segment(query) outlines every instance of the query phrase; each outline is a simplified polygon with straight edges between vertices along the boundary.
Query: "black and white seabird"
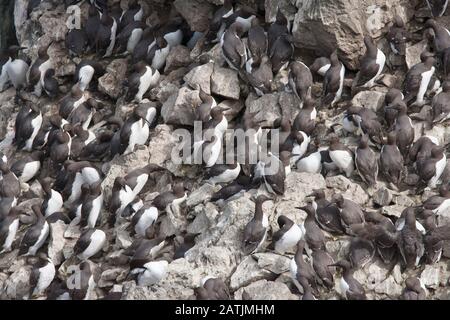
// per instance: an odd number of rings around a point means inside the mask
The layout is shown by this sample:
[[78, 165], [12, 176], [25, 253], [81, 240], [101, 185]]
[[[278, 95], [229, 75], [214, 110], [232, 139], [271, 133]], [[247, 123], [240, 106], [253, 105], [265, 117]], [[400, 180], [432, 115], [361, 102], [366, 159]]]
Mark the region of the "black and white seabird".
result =
[[99, 181], [89, 186], [89, 191], [85, 198], [84, 196], [83, 202], [81, 208], [81, 218], [80, 223], [81, 227], [94, 228], [95, 227], [100, 216], [103, 205], [103, 191], [101, 185], [101, 181]]
[[108, 57], [112, 55], [116, 40], [118, 25], [117, 21], [105, 10], [101, 15], [100, 21], [97, 25], [98, 29], [96, 31], [95, 48], [95, 52], [99, 55], [103, 57]]
[[217, 104], [217, 103], [213, 96], [209, 94], [202, 89], [200, 85], [198, 85], [197, 88], [199, 92], [199, 96], [202, 103], [197, 107], [195, 111], [196, 115], [196, 119], [203, 122], [204, 123], [210, 120], [211, 118], [211, 110], [218, 105]]
[[146, 58], [146, 62], [155, 70], [162, 71], [165, 65], [168, 54], [169, 55], [171, 47], [170, 45], [164, 37], [160, 36], [156, 38], [155, 43], [151, 48], [148, 53]]
[[354, 169], [354, 165], [353, 152], [346, 146], [341, 142], [337, 136], [333, 136], [330, 140], [329, 155], [330, 157], [339, 169], [341, 171], [345, 173], [348, 178], [353, 174]]
[[143, 167], [133, 170], [127, 174], [124, 178], [127, 185], [131, 188], [133, 193], [138, 196], [144, 188], [148, 182], [156, 172], [160, 172], [166, 169], [154, 164], [149, 164]]
[[10, 252], [19, 228], [20, 223], [20, 219], [19, 215], [23, 212], [17, 207], [13, 207], [5, 217], [0, 217], [0, 253]]
[[43, 294], [52, 282], [56, 274], [55, 266], [51, 260], [51, 259], [44, 255], [38, 259], [38, 260], [33, 266], [30, 277], [30, 297], [34, 298], [38, 297]]
[[60, 101], [59, 110], [59, 114], [62, 118], [67, 120], [72, 113], [81, 105], [89, 99], [88, 94], [82, 91], [78, 85], [74, 85], [71, 89], [69, 93]]
[[82, 56], [88, 46], [89, 41], [84, 29], [71, 28], [66, 35], [65, 40], [65, 45], [68, 51], [71, 56]]
[[318, 283], [327, 288], [330, 289], [334, 287], [334, 279], [333, 275], [334, 271], [329, 265], [331, 265], [335, 263], [334, 259], [331, 256], [325, 249], [314, 249], [311, 255], [313, 268], [317, 276], [316, 278]]
[[296, 117], [292, 125], [292, 129], [296, 131], [301, 131], [310, 136], [313, 132], [315, 128], [317, 112], [315, 106], [315, 100], [307, 98], [303, 101], [303, 105]]
[[230, 294], [228, 288], [222, 279], [209, 276], [205, 277], [201, 280], [201, 287], [195, 289], [195, 292], [197, 300], [230, 300]]
[[367, 299], [364, 288], [353, 276], [354, 270], [351, 266], [350, 262], [346, 260], [341, 260], [336, 263], [331, 265], [331, 266], [335, 267], [339, 267], [343, 269], [343, 272], [339, 282], [340, 288], [343, 295], [346, 300], [365, 300]]
[[349, 199], [344, 198], [342, 194], [336, 194], [333, 199], [333, 204], [334, 202], [340, 211], [341, 223], [347, 233], [351, 233], [351, 228], [350, 230], [351, 225], [356, 224], [360, 224], [365, 222], [365, 217], [362, 209], [360, 205], [353, 201]]
[[425, 252], [425, 249], [423, 241], [423, 234], [417, 229], [416, 224], [416, 220], [414, 210], [408, 210], [405, 215], [405, 222], [404, 227], [399, 231], [398, 237], [397, 244], [405, 265], [409, 269], [413, 268], [418, 266], [421, 259]]
[[410, 300], [414, 301], [419, 300], [425, 300], [426, 298], [426, 292], [424, 288], [424, 287], [419, 279], [415, 277], [409, 277], [409, 278], [405, 280], [405, 287], [400, 298], [402, 300]]
[[214, 14], [210, 22], [209, 29], [206, 38], [207, 42], [214, 43], [219, 41], [224, 33], [226, 29], [226, 24], [224, 20], [232, 15], [234, 11], [232, 0], [224, 0], [223, 4]]
[[442, 91], [433, 98], [432, 103], [433, 123], [442, 123], [450, 119], [450, 81], [445, 81], [442, 87]]
[[294, 283], [300, 292], [304, 292], [304, 289], [299, 280], [302, 277], [306, 279], [308, 284], [317, 292], [317, 276], [311, 264], [304, 259], [303, 254], [304, 249], [306, 244], [305, 240], [300, 240], [297, 244], [297, 249], [295, 255], [291, 260], [290, 265], [290, 272]]
[[327, 72], [331, 66], [331, 61], [326, 57], [319, 57], [321, 58], [317, 58], [309, 68], [313, 75], [316, 74], [320, 75], [320, 76], [324, 77]]
[[158, 217], [158, 209], [153, 206], [147, 207], [149, 206], [145, 206], [140, 209], [132, 216], [130, 224], [131, 235], [136, 234], [142, 237], [146, 237], [147, 231], [156, 221]]
[[401, 101], [403, 101], [404, 97], [403, 93], [398, 89], [394, 88], [391, 88], [386, 95], [385, 98], [384, 117], [386, 121], [387, 125], [389, 129], [393, 128], [394, 124], [397, 114], [397, 110], [396, 110], [390, 106], [398, 104]]
[[271, 245], [277, 253], [282, 254], [290, 250], [295, 247], [298, 242], [302, 238], [304, 233], [300, 226], [290, 219], [284, 215], [280, 215], [277, 220], [278, 225], [280, 229], [272, 235], [272, 243]]
[[43, 88], [47, 95], [51, 98], [56, 98], [59, 94], [60, 93], [58, 81], [55, 78], [55, 70], [52, 68], [48, 69], [47, 69], [44, 75], [43, 82]]
[[360, 70], [357, 75], [354, 81], [353, 86], [355, 88], [372, 88], [375, 84], [375, 82], [382, 72], [386, 61], [386, 57], [384, 53], [379, 49], [378, 49], [373, 40], [370, 36], [365, 36], [364, 41], [366, 48], [366, 52], [360, 60]]
[[144, 16], [144, 12], [142, 7], [137, 0], [133, 0], [129, 2], [128, 9], [127, 9], [120, 18], [120, 29], [122, 30], [132, 23], [142, 21]]
[[11, 170], [21, 182], [26, 183], [32, 179], [38, 174], [41, 167], [41, 163], [44, 158], [44, 153], [41, 151], [36, 151], [15, 162], [11, 166]]
[[127, 53], [132, 54], [137, 45], [140, 41], [143, 35], [144, 29], [148, 26], [144, 22], [138, 21], [134, 21], [126, 26], [117, 36], [117, 53]]
[[267, 55], [263, 55], [259, 64], [253, 63], [250, 72], [245, 75], [249, 83], [254, 89], [258, 96], [262, 96], [272, 91], [273, 73], [272, 68], [272, 64], [270, 59]]
[[434, 17], [439, 17], [443, 16], [447, 8], [448, 2], [448, 0], [426, 0], [427, 4], [430, 9], [433, 16]]
[[184, 258], [190, 249], [194, 247], [196, 243], [195, 238], [200, 234], [196, 233], [192, 234], [193, 233], [185, 233], [184, 235], [180, 236], [183, 240], [179, 242], [179, 244], [175, 246], [174, 256], [173, 259], [175, 260], [180, 258]]
[[269, 56], [271, 61], [272, 66], [272, 70], [276, 75], [280, 71], [285, 69], [288, 65], [293, 56], [294, 52], [294, 48], [292, 36], [287, 34], [284, 34], [279, 36], [273, 44], [269, 52]]
[[340, 101], [342, 95], [344, 83], [345, 73], [345, 67], [338, 57], [337, 50], [330, 56], [331, 66], [327, 71], [324, 76], [323, 88], [322, 99], [322, 105], [329, 105], [333, 106]]
[[313, 193], [309, 195], [314, 197], [312, 204], [315, 210], [315, 217], [317, 222], [322, 229], [333, 234], [343, 234], [344, 230], [341, 223], [340, 216], [340, 212], [336, 205], [326, 199], [325, 195], [325, 191], [322, 189], [318, 189], [313, 191]]
[[407, 114], [407, 106], [403, 101], [399, 101], [396, 105], [390, 107], [398, 111], [396, 119], [394, 125], [394, 131], [396, 134], [396, 139], [397, 145], [402, 154], [407, 155], [412, 144], [415, 136], [415, 132], [413, 124], [411, 118]]
[[397, 137], [395, 132], [389, 132], [387, 143], [382, 147], [380, 154], [380, 170], [387, 182], [392, 184], [397, 187], [402, 179], [402, 174], [404, 170], [404, 162], [402, 154], [399, 149], [397, 145]]
[[325, 238], [324, 234], [317, 223], [315, 219], [315, 211], [314, 207], [312, 203], [308, 203], [306, 206], [296, 208], [305, 211], [307, 215], [303, 225], [304, 229], [304, 240], [305, 240], [309, 250], [325, 249]]
[[180, 212], [180, 207], [183, 202], [187, 199], [187, 194], [186, 189], [182, 183], [177, 183], [172, 186], [172, 191], [163, 192], [159, 195], [152, 201], [152, 205], [153, 205], [163, 212], [169, 210], [170, 210], [174, 213]]
[[36, 218], [36, 222], [31, 226], [27, 230], [22, 239], [20, 243], [19, 255], [29, 255], [34, 256], [37, 252], [44, 244], [49, 234], [50, 228], [48, 223], [45, 218], [42, 214], [41, 210], [40, 205], [33, 205], [32, 209]]
[[376, 252], [375, 246], [373, 242], [362, 238], [354, 237], [350, 240], [350, 244], [348, 248], [348, 257], [353, 267], [358, 268], [362, 268], [372, 260]]
[[52, 42], [45, 46], [41, 46], [38, 51], [38, 57], [31, 66], [29, 71], [28, 78], [28, 83], [36, 96], [40, 97], [42, 92], [43, 86], [43, 82], [46, 71], [52, 67], [52, 63], [50, 58], [48, 54], [48, 50]]
[[207, 171], [205, 175], [205, 179], [210, 183], [215, 184], [229, 183], [235, 180], [239, 175], [241, 170], [241, 166], [237, 161], [233, 164], [228, 165], [226, 164], [217, 164], [207, 169]]
[[440, 261], [443, 251], [444, 241], [448, 241], [450, 238], [450, 225], [443, 225], [438, 227], [434, 226], [428, 230], [423, 239], [424, 243], [425, 251], [425, 259], [426, 263], [430, 264], [434, 264]]
[[405, 24], [403, 20], [399, 15], [394, 16], [393, 25], [390, 29], [387, 36], [388, 41], [392, 52], [396, 55], [404, 56], [406, 53], [406, 43], [409, 37], [409, 36], [405, 27]]
[[34, 139], [35, 139], [42, 125], [43, 119], [41, 111], [38, 105], [33, 103], [24, 105], [20, 110], [16, 118], [15, 125], [15, 134], [13, 142], [16, 144], [19, 150], [31, 151], [33, 146]]
[[245, 43], [240, 39], [243, 35], [244, 31], [241, 25], [237, 23], [233, 23], [228, 29], [222, 36], [220, 42], [222, 53], [230, 68], [238, 71], [244, 68], [245, 64], [248, 60], [247, 55], [247, 49]]
[[0, 164], [1, 179], [0, 182], [0, 198], [13, 198], [18, 199], [21, 193], [21, 189], [20, 182], [16, 175], [10, 168], [7, 163], [2, 161]]
[[139, 103], [143, 100], [144, 95], [150, 88], [155, 86], [159, 79], [160, 75], [159, 71], [146, 64], [145, 62], [141, 61], [135, 65], [134, 69], [134, 73], [131, 74], [128, 79], [128, 86], [129, 90], [127, 96], [128, 101], [134, 100]]
[[269, 226], [268, 218], [267, 214], [263, 211], [263, 203], [272, 200], [264, 195], [259, 195], [255, 201], [255, 210], [253, 219], [248, 222], [244, 229], [243, 242], [243, 250], [245, 254], [250, 254], [256, 252], [261, 246], [264, 242], [266, 238], [267, 234], [267, 230]]
[[117, 177], [114, 182], [111, 193], [111, 200], [109, 206], [109, 210], [111, 214], [111, 218], [110, 222], [114, 223], [116, 216], [121, 215], [123, 211], [136, 197], [131, 187], [127, 185], [126, 180], [122, 177]]
[[280, 10], [277, 11], [276, 19], [269, 27], [267, 32], [268, 42], [268, 51], [269, 53], [273, 51], [273, 48], [275, 43], [280, 36], [287, 35], [289, 32], [288, 27], [288, 23], [289, 23], [286, 17]]
[[439, 215], [444, 212], [448, 209], [450, 208], [450, 185], [446, 183], [442, 184], [439, 190], [439, 195], [436, 195], [432, 196], [425, 201], [424, 201], [422, 205], [425, 210], [431, 210], [435, 215]]
[[165, 260], [159, 260], [157, 261], [149, 261], [144, 264], [139, 268], [135, 268], [131, 270], [131, 274], [137, 275], [137, 286], [150, 286], [155, 284], [162, 280], [166, 276], [169, 263]]
[[27, 48], [12, 45], [8, 48], [5, 53], [0, 53], [0, 93], [4, 90], [9, 82], [13, 85], [16, 90], [19, 90], [26, 86], [27, 80], [27, 75], [29, 68], [28, 63], [22, 59], [18, 58], [18, 52]]
[[89, 48], [91, 52], [95, 52], [96, 48], [96, 40], [100, 25], [100, 13], [94, 5], [90, 5], [88, 12], [88, 17], [84, 25], [84, 30], [87, 37], [88, 41]]
[[52, 180], [49, 178], [44, 178], [41, 182], [42, 188], [45, 194], [43, 204], [42, 202], [41, 210], [46, 217], [50, 217], [49, 216], [56, 212], [60, 212], [63, 206], [63, 199], [60, 193], [52, 188]]
[[368, 145], [369, 139], [367, 135], [363, 135], [355, 152], [355, 162], [356, 168], [360, 176], [369, 187], [373, 187], [377, 185], [378, 169], [378, 160], [376, 155]]
[[410, 149], [408, 154], [409, 160], [414, 164], [416, 169], [422, 167], [425, 162], [432, 156], [431, 153], [432, 149], [439, 146], [439, 141], [436, 137], [429, 135], [425, 135], [423, 134], [420, 138], [416, 140]]
[[106, 243], [106, 236], [105, 232], [99, 229], [89, 228], [82, 233], [76, 243], [74, 249], [74, 253], [79, 259], [83, 261], [87, 260], [95, 255], [100, 252]]
[[248, 50], [248, 60], [246, 63], [246, 69], [247, 73], [251, 73], [254, 66], [258, 66], [261, 64], [263, 56], [267, 55], [268, 49], [268, 42], [265, 30], [257, 18], [252, 20], [252, 25], [248, 32], [248, 44], [247, 42]]
[[406, 102], [409, 103], [416, 99], [414, 103], [417, 106], [423, 106], [425, 102], [424, 98], [429, 86], [431, 79], [434, 74], [436, 69], [434, 68], [435, 59], [433, 54], [426, 51], [421, 54], [421, 62], [413, 66], [408, 72], [405, 77], [403, 84], [403, 93], [404, 93]]
[[73, 287], [69, 291], [71, 300], [88, 300], [92, 299], [92, 294], [96, 287], [96, 278], [99, 278], [99, 275], [96, 274], [96, 271], [90, 261], [83, 261], [77, 266], [76, 270], [79, 270], [79, 274], [73, 275], [77, 277], [70, 280], [77, 281], [78, 285]]
[[83, 60], [77, 65], [74, 76], [74, 80], [78, 85], [81, 91], [84, 91], [89, 88], [92, 80], [99, 77], [104, 74], [104, 69], [100, 63], [96, 61], [92, 60]]
[[302, 101], [302, 105], [309, 98], [311, 98], [311, 88], [313, 83], [313, 79], [312, 74], [310, 70], [303, 62], [299, 61], [292, 61], [289, 66], [289, 83], [293, 91], [298, 98]]
[[434, 146], [431, 150], [431, 157], [423, 161], [417, 169], [419, 176], [423, 181], [427, 183], [428, 187], [432, 188], [436, 188], [437, 185], [444, 171], [447, 164], [447, 161], [445, 149], [442, 147]]

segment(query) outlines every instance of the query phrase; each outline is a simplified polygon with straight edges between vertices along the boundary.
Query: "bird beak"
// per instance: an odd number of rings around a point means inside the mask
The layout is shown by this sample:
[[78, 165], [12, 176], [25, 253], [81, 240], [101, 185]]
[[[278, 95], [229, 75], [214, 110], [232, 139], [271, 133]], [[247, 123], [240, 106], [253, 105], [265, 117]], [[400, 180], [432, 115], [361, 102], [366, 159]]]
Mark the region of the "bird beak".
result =
[[19, 47], [18, 51], [19, 50], [24, 50], [29, 48], [26, 47]]

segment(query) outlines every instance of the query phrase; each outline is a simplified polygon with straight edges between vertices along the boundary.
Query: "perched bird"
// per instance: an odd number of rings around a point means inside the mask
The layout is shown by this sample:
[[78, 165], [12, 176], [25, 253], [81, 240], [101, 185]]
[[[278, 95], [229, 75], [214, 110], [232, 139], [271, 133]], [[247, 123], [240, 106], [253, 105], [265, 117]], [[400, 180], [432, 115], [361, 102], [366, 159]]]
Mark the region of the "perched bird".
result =
[[354, 168], [354, 164], [353, 153], [348, 147], [341, 143], [337, 136], [333, 136], [330, 141], [329, 154], [330, 158], [336, 165], [339, 169], [345, 173], [348, 178], [353, 174]]
[[50, 285], [56, 275], [56, 271], [55, 266], [49, 258], [44, 255], [43, 257], [40, 257], [38, 261], [34, 265], [30, 277], [30, 296], [35, 297], [39, 296], [45, 292], [45, 291]]
[[246, 45], [242, 42], [241, 38], [243, 35], [243, 29], [241, 25], [237, 23], [233, 23], [228, 29], [222, 36], [220, 42], [222, 53], [230, 68], [238, 71], [242, 69], [247, 61], [247, 50]]
[[342, 194], [336, 194], [333, 201], [336, 205], [340, 211], [341, 224], [345, 228], [346, 232], [351, 234], [351, 226], [354, 224], [360, 224], [365, 222], [365, 217], [362, 209], [360, 205], [353, 201], [349, 199], [344, 198]]
[[403, 84], [403, 92], [405, 95], [405, 101], [409, 103], [416, 99], [414, 104], [418, 106], [423, 106], [425, 102], [424, 98], [426, 93], [432, 77], [436, 70], [434, 66], [435, 60], [434, 55], [431, 53], [426, 51], [421, 54], [421, 62], [413, 66], [408, 72], [405, 77]]
[[421, 259], [425, 252], [425, 247], [423, 241], [423, 236], [421, 232], [416, 228], [416, 220], [415, 215], [413, 210], [407, 210], [405, 217], [405, 223], [404, 227], [400, 231], [398, 237], [397, 244], [405, 265], [409, 269], [414, 268], [418, 266]]
[[378, 160], [375, 153], [371, 150], [368, 144], [369, 139], [367, 135], [363, 135], [357, 148], [355, 152], [355, 162], [356, 168], [360, 176], [366, 183], [369, 187], [373, 187], [377, 185], [378, 169]]
[[229, 289], [221, 279], [217, 278], [210, 277], [206, 277], [201, 280], [201, 287], [195, 289], [196, 293], [197, 300], [229, 300], [230, 296]]
[[11, 166], [11, 170], [15, 175], [21, 182], [26, 183], [33, 179], [39, 172], [41, 167], [41, 163], [44, 159], [44, 153], [41, 151], [36, 151], [15, 162]]
[[12, 207], [9, 212], [7, 216], [0, 219], [0, 253], [10, 252], [18, 231], [20, 223], [19, 217], [22, 212], [18, 207]]
[[333, 106], [340, 101], [342, 96], [345, 74], [345, 66], [340, 61], [338, 57], [337, 50], [330, 56], [331, 66], [327, 71], [324, 76], [323, 88], [322, 99], [322, 105], [329, 105]]
[[450, 119], [450, 81], [444, 81], [442, 88], [442, 92], [438, 94], [433, 98], [432, 103], [433, 123], [442, 123]]
[[336, 267], [340, 267], [343, 271], [342, 275], [339, 281], [340, 288], [343, 295], [346, 300], [367, 300], [366, 294], [364, 288], [353, 276], [354, 270], [351, 266], [350, 262], [346, 260], [341, 260], [336, 263], [329, 266]]
[[263, 210], [263, 203], [272, 200], [264, 195], [261, 195], [256, 198], [255, 203], [255, 210], [253, 219], [246, 225], [244, 229], [243, 244], [243, 250], [245, 254], [250, 254], [256, 252], [261, 246], [264, 242], [266, 238], [267, 232], [269, 225], [267, 214]]
[[404, 22], [400, 16], [396, 15], [394, 18], [393, 25], [390, 29], [387, 36], [388, 41], [392, 52], [397, 55], [404, 56], [406, 53], [406, 43], [409, 37], [406, 30]]
[[312, 74], [310, 70], [303, 62], [299, 61], [295, 61], [290, 63], [289, 68], [289, 83], [293, 91], [300, 100], [304, 103], [307, 99], [311, 98], [311, 87], [313, 83], [313, 79]]
[[304, 260], [303, 253], [306, 244], [304, 240], [300, 240], [297, 245], [297, 250], [295, 255], [292, 259], [290, 263], [290, 268], [291, 276], [293, 279], [294, 284], [295, 284], [300, 292], [304, 292], [304, 289], [300, 283], [299, 279], [302, 277], [306, 279], [308, 284], [312, 287], [315, 292], [317, 292], [317, 276], [313, 268], [310, 263]]
[[402, 179], [402, 174], [404, 170], [404, 164], [403, 157], [397, 145], [397, 137], [395, 132], [390, 132], [388, 136], [387, 144], [383, 145], [380, 154], [380, 168], [386, 181], [392, 184], [397, 187]]
[[355, 88], [370, 88], [374, 86], [377, 79], [382, 72], [386, 61], [386, 56], [381, 50], [377, 48], [374, 42], [370, 36], [365, 36], [364, 41], [366, 48], [366, 52], [364, 56], [360, 59], [360, 70], [357, 75], [354, 81], [353, 86]]
[[439, 195], [432, 196], [426, 200], [424, 201], [422, 205], [425, 210], [431, 210], [435, 215], [439, 215], [444, 212], [449, 208], [450, 208], [450, 186], [447, 182], [447, 184], [442, 184], [439, 190]]
[[81, 234], [75, 245], [74, 249], [74, 253], [80, 260], [85, 261], [98, 254], [102, 249], [106, 242], [106, 236], [105, 232], [99, 229], [88, 228]]
[[49, 234], [50, 229], [48, 223], [45, 219], [41, 212], [40, 205], [33, 205], [32, 209], [36, 219], [35, 223], [30, 227], [26, 231], [20, 243], [19, 255], [29, 255], [34, 256], [38, 251], [44, 244]]
[[441, 17], [445, 12], [447, 8], [448, 2], [448, 0], [426, 0], [427, 4], [430, 9], [433, 16], [434, 17]]
[[300, 226], [290, 219], [284, 215], [280, 215], [277, 220], [280, 229], [273, 234], [271, 247], [279, 254], [283, 254], [287, 251], [290, 251], [298, 242], [303, 237], [304, 233]]
[[426, 292], [419, 278], [413, 277], [411, 277], [405, 280], [405, 287], [401, 296], [401, 300], [425, 300], [426, 298]]

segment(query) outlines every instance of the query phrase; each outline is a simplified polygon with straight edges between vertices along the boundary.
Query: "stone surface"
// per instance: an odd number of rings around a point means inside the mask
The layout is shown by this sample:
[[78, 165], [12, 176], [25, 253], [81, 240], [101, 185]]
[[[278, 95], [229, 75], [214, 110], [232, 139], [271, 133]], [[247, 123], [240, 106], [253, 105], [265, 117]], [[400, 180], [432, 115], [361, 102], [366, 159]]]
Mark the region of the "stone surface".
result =
[[186, 83], [191, 87], [195, 89], [198, 85], [206, 94], [211, 94], [211, 76], [214, 70], [214, 64], [210, 62], [203, 65], [198, 66], [194, 68], [188, 73], [183, 78]]
[[190, 54], [190, 50], [186, 47], [181, 45], [171, 48], [171, 49], [166, 61], [166, 65], [164, 71], [166, 74], [172, 71], [182, 67], [188, 66], [191, 62]]
[[363, 38], [366, 33], [375, 38], [380, 37], [392, 20], [394, 13], [398, 14], [407, 22], [412, 15], [416, 1], [398, 0], [386, 2], [381, 0], [337, 0], [323, 1], [307, 0], [296, 2], [298, 9], [293, 26], [293, 34], [296, 46], [315, 50], [320, 56], [329, 55], [337, 47], [340, 53], [340, 57], [348, 68], [355, 70], [359, 64], [359, 56], [363, 48]]
[[123, 88], [122, 84], [125, 79], [127, 70], [127, 59], [119, 59], [113, 61], [108, 65], [106, 69], [106, 73], [98, 80], [99, 84], [99, 88], [100, 92], [106, 94], [112, 98], [117, 98], [123, 94]]
[[199, 92], [195, 90], [191, 90], [186, 87], [182, 87], [177, 93], [172, 95], [162, 106], [161, 114], [166, 124], [181, 125], [186, 125], [193, 126], [195, 119], [195, 108], [199, 106], [201, 103], [199, 96]]
[[371, 109], [375, 112], [380, 111], [378, 110], [384, 106], [385, 93], [374, 91], [362, 91], [355, 95], [355, 96], [352, 100], [352, 105]]
[[214, 7], [209, 3], [203, 0], [192, 0], [194, 1], [186, 0], [177, 0], [173, 3], [178, 12], [180, 13], [190, 26], [191, 30], [196, 31], [203, 32], [207, 30], [209, 26], [209, 19], [212, 18], [213, 10]]
[[219, 67], [215, 64], [214, 70], [211, 76], [211, 93], [230, 99], [239, 99], [240, 93], [239, 81], [237, 72], [231, 69]]
[[242, 293], [245, 291], [249, 295], [251, 300], [298, 300], [298, 297], [296, 295], [292, 294], [288, 287], [283, 283], [264, 280], [259, 281], [255, 282], [248, 286], [244, 288], [239, 289], [235, 294], [235, 299], [242, 299]]

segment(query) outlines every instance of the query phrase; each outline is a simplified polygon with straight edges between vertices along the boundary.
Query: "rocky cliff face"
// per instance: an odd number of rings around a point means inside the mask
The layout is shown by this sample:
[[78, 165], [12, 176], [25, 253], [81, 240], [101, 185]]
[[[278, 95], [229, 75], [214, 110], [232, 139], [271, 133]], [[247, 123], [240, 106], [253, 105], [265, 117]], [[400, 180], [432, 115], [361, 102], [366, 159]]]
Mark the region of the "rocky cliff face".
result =
[[[241, 249], [243, 228], [254, 215], [254, 196], [264, 193], [263, 189], [245, 192], [236, 199], [221, 203], [210, 203], [211, 196], [219, 187], [202, 183], [200, 168], [175, 165], [169, 155], [176, 142], [173, 132], [177, 127], [190, 127], [194, 119], [194, 107], [201, 103], [196, 84], [207, 93], [221, 98], [219, 105], [230, 107], [226, 114], [230, 122], [248, 113], [259, 111], [255, 119], [270, 127], [282, 116], [293, 120], [298, 112], [299, 101], [293, 93], [283, 91], [286, 74], [273, 82], [280, 90], [258, 97], [243, 84], [237, 73], [226, 66], [218, 45], [210, 47], [197, 46], [192, 49], [182, 45], [172, 48], [159, 84], [150, 92], [150, 98], [161, 106], [161, 119], [152, 132], [149, 144], [126, 156], [117, 156], [111, 161], [100, 166], [105, 178], [102, 185], [107, 200], [110, 196], [114, 179], [148, 163], [164, 166], [169, 172], [161, 176], [142, 198], [149, 204], [157, 194], [167, 190], [169, 182], [182, 181], [190, 188], [182, 216], [161, 216], [161, 228], [167, 236], [184, 231], [198, 235], [195, 246], [183, 258], [172, 261], [173, 247], [160, 255], [170, 261], [166, 276], [159, 283], [148, 287], [138, 286], [127, 278], [129, 266], [117, 263], [119, 256], [131, 245], [132, 240], [124, 225], [113, 228], [103, 225], [109, 241], [99, 256], [90, 262], [96, 274], [97, 287], [92, 298], [102, 298], [111, 290], [122, 293], [122, 299], [192, 299], [203, 277], [210, 276], [224, 279], [234, 298], [241, 299], [245, 290], [251, 299], [281, 299], [298, 300], [301, 296], [292, 281], [288, 266], [294, 252], [280, 255], [268, 250], [245, 256]], [[291, 22], [294, 41], [300, 52], [296, 59], [307, 61], [316, 56], [328, 55], [337, 48], [344, 63], [351, 70], [359, 69], [359, 58], [364, 50], [363, 37], [367, 34], [382, 42], [394, 15], [398, 14], [406, 21], [413, 20], [419, 0], [264, 0], [236, 1], [258, 10], [264, 7], [266, 23], [274, 21], [278, 6]], [[398, 217], [406, 207], [419, 205], [437, 190], [427, 191], [422, 196], [409, 191], [397, 192], [381, 182], [380, 192], [369, 191], [359, 178], [346, 178], [342, 175], [327, 176], [293, 171], [287, 178], [285, 195], [263, 205], [269, 218], [270, 236], [278, 229], [277, 219], [282, 213], [299, 225], [305, 221], [306, 213], [295, 208], [306, 204], [307, 196], [315, 189], [325, 188], [327, 198], [341, 193], [370, 211], [380, 211], [388, 216]], [[14, 22], [18, 43], [29, 48], [23, 52], [34, 61], [40, 46], [52, 42], [49, 50], [61, 88], [65, 93], [70, 90], [71, 78], [80, 59], [68, 56], [64, 43], [67, 14], [61, 1], [44, 1], [26, 18], [27, 0], [1, 2], [0, 13], [8, 17], [3, 8], [14, 8]], [[432, 298], [449, 298], [448, 290], [450, 247], [446, 242], [442, 262], [402, 273], [398, 264], [392, 271], [377, 258], [358, 270], [354, 276], [364, 287], [369, 299], [394, 299], [402, 293], [405, 279], [410, 276], [419, 277]], [[124, 103], [122, 85], [130, 62], [123, 56], [101, 61], [107, 73], [99, 79], [99, 91], [104, 101], [106, 113], [125, 118], [135, 106]], [[0, 299], [21, 299], [29, 292], [30, 267], [24, 258], [18, 258], [18, 250], [0, 255]], [[71, 254], [80, 230], [62, 223], [51, 225], [51, 238], [47, 251], [57, 266], [58, 281], [66, 281], [69, 277], [68, 269], [74, 262]], [[15, 117], [20, 106], [14, 104], [15, 89], [11, 88], [0, 94], [0, 150], [12, 160], [24, 156], [11, 146]], [[174, 0], [173, 6], [187, 22], [193, 31], [205, 31], [214, 12], [223, 0]], [[364, 91], [353, 97], [353, 103], [380, 112], [389, 86], [396, 86], [403, 72], [399, 74], [387, 75], [382, 86], [371, 91]], [[323, 139], [332, 131], [342, 134], [341, 115], [334, 110], [320, 110], [317, 139]], [[326, 234], [326, 248], [336, 261], [347, 256], [351, 237]], [[164, 16], [171, 8], [164, 0], [142, 1], [148, 14], [156, 8], [149, 20]], [[42, 186], [34, 180], [20, 205], [29, 211], [32, 202], [39, 203], [42, 197]], [[450, 127], [441, 124], [431, 131], [445, 144], [450, 142]], [[319, 299], [339, 299], [342, 293], [334, 290], [321, 290]], [[12, 20], [2, 21], [1, 46], [6, 42], [6, 30], [11, 30]], [[57, 101], [41, 100], [49, 114], [56, 108]], [[355, 149], [358, 140], [354, 137], [341, 136], [344, 142]], [[411, 42], [406, 59], [418, 59]], [[312, 94], [320, 95], [321, 83], [315, 82]], [[450, 212], [446, 212], [441, 219], [450, 219]], [[85, 4], [82, 8], [85, 17], [88, 8]], [[121, 0], [122, 7], [130, 1]], [[415, 184], [413, 174], [410, 186]], [[177, 236], [174, 241], [177, 245], [180, 240]]]
[[9, 45], [16, 43], [16, 39], [14, 27], [14, 0], [8, 1], [10, 0], [4, 0], [0, 5], [0, 19], [1, 23], [0, 26], [0, 48], [5, 48]]

